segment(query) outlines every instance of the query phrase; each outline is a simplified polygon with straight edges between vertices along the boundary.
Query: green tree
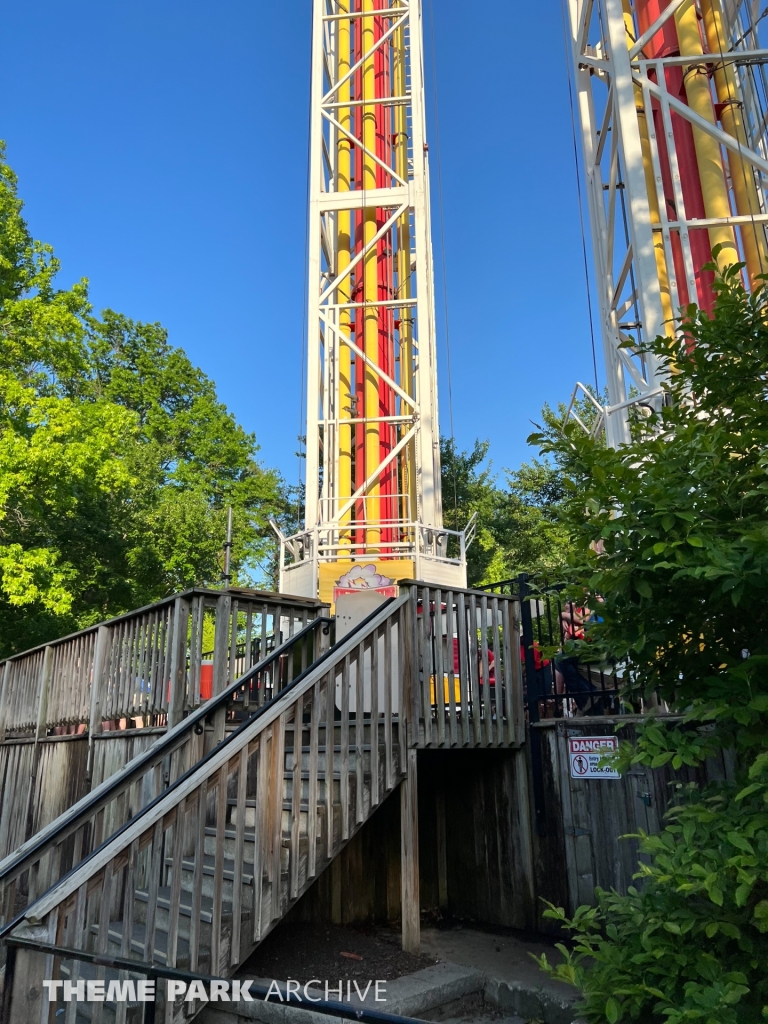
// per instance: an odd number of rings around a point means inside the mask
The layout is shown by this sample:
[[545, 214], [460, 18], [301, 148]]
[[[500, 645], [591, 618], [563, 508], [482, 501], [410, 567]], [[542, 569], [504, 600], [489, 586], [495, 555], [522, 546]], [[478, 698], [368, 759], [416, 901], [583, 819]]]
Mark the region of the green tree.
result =
[[286, 504], [280, 476], [259, 464], [255, 437], [243, 430], [218, 400], [213, 383], [171, 344], [160, 324], [140, 324], [108, 309], [98, 318], [89, 304], [86, 280], [66, 290], [55, 287], [59, 266], [51, 247], [33, 239], [24, 220], [15, 175], [5, 161], [0, 149], [0, 548], [0, 654], [8, 654], [157, 599], [193, 584], [219, 584], [227, 505], [234, 507], [234, 572], [246, 580], [269, 560], [272, 544], [267, 520]]
[[476, 440], [471, 451], [459, 451], [452, 440], [443, 438], [441, 442], [442, 486], [445, 525], [451, 529], [463, 529], [473, 514], [477, 513], [477, 535], [468, 552], [468, 583], [472, 586], [508, 579], [521, 572], [556, 574], [564, 563], [567, 544], [566, 532], [557, 519], [557, 510], [564, 494], [558, 470], [548, 462], [536, 460], [517, 469], [504, 471], [506, 487], [499, 486], [488, 457], [490, 442]]
[[567, 492], [561, 515], [575, 546], [570, 573], [593, 608], [600, 601], [600, 621], [592, 625], [582, 656], [622, 661], [632, 697], [655, 691], [684, 721], [671, 726], [651, 718], [634, 749], [622, 751], [624, 763], [698, 765], [711, 754], [727, 748], [736, 759], [736, 779], [697, 791], [683, 792], [664, 832], [641, 840], [649, 862], [638, 867], [642, 885], [625, 895], [599, 893], [596, 908], [582, 907], [571, 922], [555, 908], [549, 912], [575, 934], [576, 944], [556, 973], [582, 988], [589, 1021], [700, 1021], [709, 1024], [743, 1024], [768, 1018], [768, 635], [768, 519], [765, 512], [768, 495], [768, 298], [764, 289], [746, 295], [736, 267], [719, 279], [713, 316], [690, 306], [674, 340], [658, 337], [647, 347], [666, 364], [668, 404], [660, 414], [635, 424], [632, 442], [616, 451], [604, 448], [570, 423], [532, 438], [561, 465]]

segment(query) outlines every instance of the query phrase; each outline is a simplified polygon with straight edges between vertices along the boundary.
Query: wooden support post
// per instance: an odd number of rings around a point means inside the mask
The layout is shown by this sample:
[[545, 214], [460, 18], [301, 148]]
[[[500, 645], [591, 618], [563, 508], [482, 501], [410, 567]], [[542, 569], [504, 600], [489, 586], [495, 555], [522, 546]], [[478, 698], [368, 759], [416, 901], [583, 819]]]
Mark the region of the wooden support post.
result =
[[223, 592], [217, 600], [214, 645], [213, 686], [213, 696], [220, 694], [226, 687], [228, 683], [230, 632], [230, 623], [232, 599], [229, 593]]
[[[225, 689], [229, 682], [230, 623], [232, 608], [232, 599], [229, 593], [223, 592], [217, 600], [214, 644], [213, 687], [213, 696], [220, 694]], [[214, 747], [223, 740], [225, 732], [226, 711], [223, 707], [214, 716], [212, 741]]]
[[0, 687], [0, 743], [5, 742], [7, 713], [10, 697], [9, 693], [11, 669], [12, 662], [9, 658], [5, 663], [2, 678], [2, 684]]
[[35, 738], [37, 744], [46, 734], [47, 711], [52, 669], [53, 649], [50, 645], [45, 647], [40, 682], [38, 692], [38, 711]]
[[402, 947], [404, 951], [418, 954], [420, 950], [420, 908], [418, 826], [417, 767], [417, 749], [409, 748], [406, 753], [406, 773], [401, 785], [401, 897]]
[[445, 792], [441, 788], [436, 795], [436, 833], [438, 888], [438, 905], [441, 910], [447, 909], [448, 903], [447, 858], [446, 831], [445, 800]]
[[94, 754], [94, 740], [96, 735], [101, 733], [103, 728], [103, 699], [108, 657], [111, 640], [111, 632], [109, 626], [101, 625], [98, 630], [94, 653], [94, 657], [88, 735], [88, 752], [86, 772], [86, 779], [90, 782], [92, 778]]
[[189, 600], [177, 596], [174, 602], [171, 657], [170, 674], [170, 691], [168, 709], [168, 730], [173, 728], [183, 719], [186, 690], [186, 668], [189, 618], [191, 606]]

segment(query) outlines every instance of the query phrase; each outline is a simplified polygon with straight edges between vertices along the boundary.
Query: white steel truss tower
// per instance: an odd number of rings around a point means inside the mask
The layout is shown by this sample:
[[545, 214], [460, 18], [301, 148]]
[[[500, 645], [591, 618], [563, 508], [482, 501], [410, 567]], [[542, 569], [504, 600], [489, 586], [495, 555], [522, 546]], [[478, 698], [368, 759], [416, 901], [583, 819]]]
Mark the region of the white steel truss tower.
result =
[[609, 402], [597, 417], [593, 430], [605, 426], [608, 443], [615, 446], [628, 438], [628, 408], [637, 402], [653, 406], [661, 400], [660, 369], [653, 359], [639, 358], [634, 350], [639, 341], [674, 331], [673, 320], [689, 302], [712, 309], [712, 273], [701, 270], [718, 244], [720, 267], [744, 261], [744, 285], [753, 287], [758, 274], [768, 272], [766, 185], [768, 181], [768, 75], [768, 54], [759, 37], [766, 24], [752, 0], [567, 0], [577, 113], [580, 124]]
[[310, 179], [306, 504], [305, 529], [293, 537], [281, 537], [280, 590], [334, 600], [334, 591], [360, 588], [387, 591], [398, 578], [414, 577], [454, 586], [466, 586], [466, 533], [444, 530], [442, 514], [428, 158], [425, 125], [421, 0], [314, 0], [313, 22]]

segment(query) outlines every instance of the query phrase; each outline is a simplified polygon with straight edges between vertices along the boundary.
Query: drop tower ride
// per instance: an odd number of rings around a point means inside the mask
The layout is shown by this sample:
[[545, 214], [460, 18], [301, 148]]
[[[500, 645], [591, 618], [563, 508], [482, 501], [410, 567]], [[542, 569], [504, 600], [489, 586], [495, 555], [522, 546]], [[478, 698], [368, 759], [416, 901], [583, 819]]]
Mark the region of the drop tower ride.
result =
[[635, 403], [653, 406], [661, 401], [659, 367], [650, 357], [636, 354], [639, 342], [675, 330], [672, 321], [689, 302], [711, 311], [713, 303], [712, 273], [702, 269], [719, 245], [718, 266], [745, 262], [744, 285], [753, 289], [759, 274], [768, 273], [766, 185], [768, 181], [768, 50], [760, 46], [767, 24], [755, 0], [567, 0], [575, 116], [580, 128], [609, 402], [596, 423], [605, 425], [608, 444], [617, 445], [628, 438], [628, 409]]
[[444, 530], [441, 498], [433, 271], [430, 226], [429, 166], [425, 122], [421, 0], [313, 0], [310, 180], [309, 188], [306, 490], [304, 530], [291, 537], [280, 537], [280, 591], [334, 601], [337, 594], [361, 589], [390, 593], [398, 579], [415, 578], [448, 586], [466, 587], [467, 532]]

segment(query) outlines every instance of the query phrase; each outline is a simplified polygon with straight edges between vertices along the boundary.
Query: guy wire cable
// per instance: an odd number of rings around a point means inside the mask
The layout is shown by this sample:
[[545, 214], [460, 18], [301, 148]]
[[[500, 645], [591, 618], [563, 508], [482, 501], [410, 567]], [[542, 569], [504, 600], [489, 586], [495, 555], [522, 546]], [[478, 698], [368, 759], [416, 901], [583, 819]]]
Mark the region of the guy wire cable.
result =
[[[300, 371], [298, 449], [297, 530], [301, 530], [302, 477], [303, 473], [302, 460], [302, 442], [306, 448], [306, 437], [303, 432], [304, 424], [304, 409], [305, 364], [307, 359], [308, 333], [308, 270], [309, 218], [306, 218], [304, 248], [302, 325]], [[311, 58], [308, 63], [309, 70], [307, 112], [306, 151], [306, 165], [305, 176], [306, 184], [305, 209], [309, 209], [310, 193], [310, 153], [312, 125], [311, 121], [312, 103], [311, 97], [312, 85]], [[310, 28], [310, 56], [313, 43], [312, 31]]]
[[434, 11], [433, 0], [429, 0], [430, 16], [430, 33], [432, 56], [432, 72], [433, 98], [435, 114], [435, 132], [437, 155], [438, 185], [438, 203], [440, 230], [444, 312], [447, 366], [447, 375], [449, 406], [449, 416], [451, 436], [454, 501], [454, 528], [458, 531], [458, 507], [456, 465], [456, 447], [453, 414], [451, 362], [448, 307], [443, 197], [438, 97], [436, 75], [436, 51], [434, 29]]
[[585, 232], [581, 184], [579, 166], [571, 76], [571, 58], [568, 45], [565, 8], [565, 0], [561, 2], [561, 10], [569, 101], [576, 182], [581, 232], [582, 250], [592, 354], [596, 393], [598, 400], [600, 395], [592, 310]]

